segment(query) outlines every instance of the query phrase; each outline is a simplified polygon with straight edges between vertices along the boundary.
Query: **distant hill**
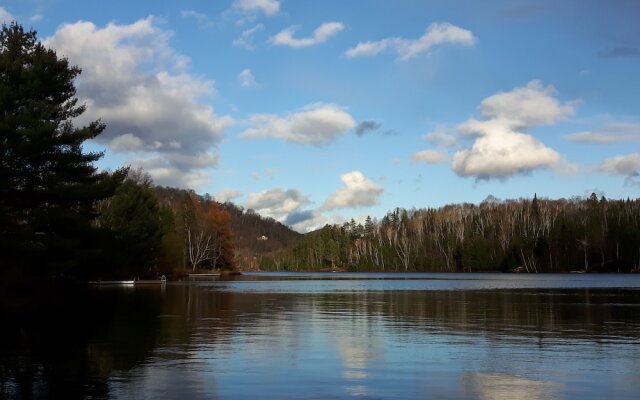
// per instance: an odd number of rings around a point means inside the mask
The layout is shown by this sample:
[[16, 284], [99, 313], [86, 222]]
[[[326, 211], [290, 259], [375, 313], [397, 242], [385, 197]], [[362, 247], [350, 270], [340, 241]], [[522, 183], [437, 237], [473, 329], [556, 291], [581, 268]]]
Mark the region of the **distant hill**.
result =
[[285, 250], [292, 249], [302, 235], [294, 231], [285, 225], [269, 217], [264, 217], [250, 209], [246, 210], [230, 202], [222, 203], [223, 208], [231, 214], [231, 226], [236, 246], [236, 258], [238, 266], [241, 270], [257, 270], [261, 263], [274, 259], [275, 255]]
[[268, 263], [271, 269], [278, 258], [276, 255], [293, 249], [301, 235], [283, 224], [270, 217], [263, 217], [250, 209], [246, 210], [242, 207], [229, 202], [219, 203], [208, 194], [198, 195], [191, 191], [168, 187], [156, 187], [155, 192], [161, 204], [173, 210], [175, 216], [180, 215], [185, 199], [191, 195], [196, 196], [205, 207], [209, 204], [215, 203], [230, 215], [231, 240], [234, 245], [234, 259], [235, 269], [243, 271], [258, 270], [261, 264]]

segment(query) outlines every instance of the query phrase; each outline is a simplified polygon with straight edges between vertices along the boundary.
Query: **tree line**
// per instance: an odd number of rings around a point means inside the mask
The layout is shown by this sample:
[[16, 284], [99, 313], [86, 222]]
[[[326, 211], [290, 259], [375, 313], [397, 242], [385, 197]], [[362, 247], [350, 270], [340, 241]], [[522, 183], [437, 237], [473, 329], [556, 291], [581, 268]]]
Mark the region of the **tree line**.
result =
[[489, 200], [478, 205], [470, 204], [449, 205], [441, 208], [414, 209], [408, 210], [397, 208], [378, 221], [367, 218], [364, 224], [356, 224], [353, 220], [342, 225], [326, 226], [318, 231], [305, 235], [291, 251], [279, 253], [277, 262], [263, 262], [263, 269], [273, 269], [275, 265], [288, 270], [313, 270], [344, 269], [354, 271], [435, 271], [439, 272], [486, 271], [552, 272], [582, 271], [589, 272], [604, 271], [627, 272], [640, 270], [640, 200], [608, 200], [593, 194], [587, 199], [580, 198], [552, 200], [538, 198], [501, 201]]

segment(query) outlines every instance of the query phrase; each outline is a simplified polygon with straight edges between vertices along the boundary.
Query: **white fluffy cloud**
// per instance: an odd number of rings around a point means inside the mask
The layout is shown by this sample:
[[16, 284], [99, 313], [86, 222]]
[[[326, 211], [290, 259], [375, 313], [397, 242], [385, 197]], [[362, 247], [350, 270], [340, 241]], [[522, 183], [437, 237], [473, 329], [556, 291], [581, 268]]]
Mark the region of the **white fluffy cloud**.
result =
[[395, 52], [400, 60], [408, 60], [422, 53], [428, 52], [434, 46], [451, 43], [453, 44], [472, 45], [476, 42], [476, 38], [471, 31], [462, 28], [445, 22], [446, 23], [433, 23], [428, 27], [420, 38], [414, 40], [401, 38], [387, 38], [377, 41], [360, 42], [354, 47], [346, 51], [345, 55], [350, 58], [354, 58], [364, 56], [374, 56], [385, 50], [391, 50]]
[[277, 13], [280, 9], [280, 0], [234, 0], [232, 7], [239, 10], [250, 13], [255, 12], [259, 12], [263, 13], [268, 16], [271, 16]]
[[341, 175], [340, 178], [344, 186], [329, 197], [324, 203], [321, 208], [323, 210], [329, 210], [341, 208], [360, 207], [365, 207], [378, 204], [379, 198], [382, 194], [384, 190], [382, 186], [377, 185], [365, 176], [359, 171], [353, 171]]
[[5, 23], [7, 24], [15, 20], [15, 17], [10, 13], [3, 7], [0, 6], [0, 23]]
[[296, 189], [283, 190], [279, 188], [274, 188], [265, 191], [254, 193], [250, 193], [245, 204], [246, 208], [252, 209], [263, 216], [271, 217], [280, 222], [291, 227], [294, 230], [303, 233], [317, 229], [327, 224], [341, 223], [345, 218], [337, 214], [329, 215], [322, 214], [321, 210], [313, 209], [306, 209], [311, 203], [307, 196]]
[[293, 143], [317, 145], [324, 145], [334, 140], [356, 126], [354, 118], [341, 108], [331, 104], [316, 104], [310, 105], [295, 113], [282, 117], [271, 114], [260, 114], [249, 117], [252, 127], [245, 130], [240, 136], [244, 137], [265, 137], [281, 139]]
[[337, 34], [344, 29], [344, 25], [339, 22], [328, 22], [322, 24], [314, 30], [312, 37], [300, 38], [295, 38], [293, 37], [298, 27], [293, 26], [282, 30], [270, 39], [270, 43], [277, 45], [284, 45], [295, 48], [309, 47], [321, 44]]
[[479, 120], [473, 118], [459, 126], [460, 134], [477, 137], [471, 148], [458, 151], [453, 155], [452, 168], [458, 175], [474, 177], [478, 179], [505, 178], [521, 173], [529, 173], [537, 169], [567, 165], [556, 151], [547, 147], [535, 137], [520, 131], [539, 125], [556, 123], [574, 113], [575, 106], [569, 103], [561, 104], [555, 97], [555, 89], [551, 86], [544, 87], [540, 81], [532, 81], [525, 87], [517, 88], [509, 92], [502, 92], [483, 100], [479, 109], [485, 119]]
[[243, 195], [243, 193], [237, 190], [228, 188], [226, 188], [221, 190], [215, 194], [215, 198], [218, 202], [222, 202], [223, 203], [229, 201], [231, 201]]
[[564, 136], [570, 141], [580, 143], [608, 144], [626, 142], [640, 141], [640, 124], [636, 123], [617, 122], [613, 122], [604, 125], [600, 130], [588, 131], [579, 132]]
[[561, 156], [554, 150], [549, 148], [532, 136], [507, 129], [501, 132], [494, 131], [490, 134], [477, 139], [471, 149], [467, 149], [456, 152], [453, 156], [453, 169], [458, 175], [468, 177], [475, 177], [479, 179], [506, 178], [519, 173], [528, 173], [536, 169], [547, 168], [558, 165], [562, 160]]
[[280, 222], [285, 222], [289, 215], [293, 213], [300, 212], [302, 207], [304, 207], [310, 203], [309, 199], [303, 193], [296, 189], [283, 190], [278, 188], [255, 193], [250, 193], [247, 197], [246, 207], [255, 211], [264, 216], [272, 217]]
[[[553, 97], [557, 92], [553, 86], [545, 86], [538, 80], [528, 82], [527, 86], [514, 89], [508, 92], [501, 92], [484, 99], [481, 103], [479, 109], [481, 114], [490, 121], [497, 121], [508, 124], [515, 128], [526, 128], [538, 125], [548, 125], [556, 123], [571, 115], [575, 112], [575, 104], [571, 103], [561, 104], [559, 100]], [[470, 126], [470, 130], [476, 130], [476, 127]]]
[[633, 153], [631, 154], [618, 156], [607, 159], [602, 162], [600, 166], [600, 170], [607, 172], [613, 175], [619, 175], [627, 177], [627, 182], [632, 183], [638, 183], [637, 179], [640, 174], [640, 153]]
[[445, 163], [448, 159], [447, 154], [443, 152], [435, 150], [425, 150], [416, 152], [412, 155], [411, 162], [414, 163], [422, 162], [428, 164], [438, 164]]
[[256, 81], [254, 76], [251, 70], [247, 68], [247, 69], [242, 70], [238, 75], [238, 79], [239, 81], [241, 86], [245, 88], [249, 88], [254, 86], [256, 85]]
[[156, 183], [185, 187], [190, 182], [203, 182], [203, 175], [200, 169], [215, 165], [218, 156], [212, 152], [221, 139], [224, 127], [233, 121], [228, 117], [217, 117], [212, 107], [202, 101], [203, 97], [212, 95], [214, 91], [213, 82], [186, 73], [189, 60], [172, 49], [169, 44], [171, 33], [156, 27], [153, 16], [127, 25], [109, 24], [102, 29], [89, 22], [79, 22], [61, 26], [54, 35], [45, 41], [46, 46], [56, 49], [58, 54], [68, 57], [72, 63], [80, 66], [83, 72], [77, 81], [77, 95], [87, 106], [87, 110], [78, 123], [83, 123], [100, 118], [106, 123], [107, 129], [96, 141], [109, 145], [114, 152], [139, 152], [132, 163], [140, 167], [143, 159]]
[[255, 45], [253, 43], [253, 35], [260, 30], [264, 29], [264, 24], [258, 24], [253, 27], [249, 29], [243, 31], [240, 36], [233, 41], [233, 45], [245, 48], [245, 49], [253, 51], [255, 49]]
[[[358, 171], [354, 171], [340, 176], [345, 186], [331, 196], [321, 207], [314, 209], [307, 208], [312, 203], [305, 194], [296, 189], [284, 190], [280, 188], [274, 188], [259, 192], [248, 194], [245, 207], [253, 210], [263, 216], [270, 217], [290, 227], [296, 231], [303, 233], [318, 229], [327, 224], [338, 224], [344, 222], [345, 218], [334, 212], [327, 212], [338, 208], [363, 207], [377, 204], [378, 199], [384, 189], [372, 182]], [[240, 193], [230, 189], [228, 194], [238, 197]], [[221, 197], [220, 193], [215, 196], [219, 199], [227, 197], [225, 189], [225, 196]]]
[[184, 169], [176, 168], [167, 158], [161, 157], [155, 157], [151, 156], [150, 158], [138, 158], [132, 163], [136, 168], [141, 168], [152, 176], [155, 183], [163, 185], [176, 186], [186, 188], [198, 188], [203, 186], [209, 182], [208, 175], [200, 169], [194, 168]]

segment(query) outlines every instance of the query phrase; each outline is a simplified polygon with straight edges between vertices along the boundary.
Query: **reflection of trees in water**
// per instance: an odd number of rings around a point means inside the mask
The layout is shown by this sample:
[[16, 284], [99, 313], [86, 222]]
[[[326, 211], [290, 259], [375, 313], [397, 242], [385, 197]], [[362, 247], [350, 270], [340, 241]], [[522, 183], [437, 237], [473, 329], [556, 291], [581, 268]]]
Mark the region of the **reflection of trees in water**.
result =
[[3, 327], [0, 331], [0, 398], [54, 398], [69, 399], [90, 397], [97, 398], [109, 397], [107, 380], [115, 371], [128, 370], [142, 362], [154, 346], [159, 309], [158, 292], [116, 289], [110, 290], [84, 290], [65, 288], [57, 288], [35, 292], [3, 295], [0, 306]]
[[[60, 290], [1, 297], [0, 304], [3, 327], [0, 331], [0, 398], [109, 398], [112, 390], [133, 398], [144, 389], [166, 394], [178, 387], [188, 396], [215, 395], [215, 367], [211, 362], [205, 371], [196, 367], [207, 359], [234, 356], [236, 351], [264, 351], [256, 357], [294, 355], [309, 348], [309, 337], [319, 329], [340, 358], [342, 369], [339, 376], [353, 383], [351, 389], [358, 391], [357, 379], [366, 379], [367, 369], [383, 356], [383, 343], [376, 341], [383, 331], [394, 340], [415, 340], [416, 334], [480, 334], [490, 338], [524, 338], [575, 339], [596, 342], [602, 339], [636, 342], [640, 339], [640, 291], [608, 289], [441, 291], [367, 291], [312, 293], [251, 293], [205, 284], [169, 284], [164, 292], [159, 288], [129, 289]], [[480, 377], [466, 377], [466, 384], [477, 392], [505, 386], [542, 390], [544, 385], [499, 376], [495, 379], [481, 378], [494, 383], [480, 385]], [[279, 362], [298, 362], [285, 359], [268, 361], [275, 365]]]
[[401, 334], [405, 330], [420, 330], [436, 333], [483, 333], [490, 337], [501, 336], [528, 337], [532, 336], [565, 339], [586, 339], [595, 341], [612, 337], [636, 341], [640, 339], [640, 317], [636, 311], [640, 305], [640, 291], [619, 289], [544, 289], [530, 290], [513, 290], [451, 291], [403, 291], [336, 293], [323, 295], [322, 300], [315, 303], [323, 310], [336, 313], [348, 311], [354, 316], [365, 316], [369, 318], [382, 318], [387, 326]]
[[198, 328], [200, 333], [214, 342], [222, 337], [225, 341], [238, 330], [258, 329], [261, 333], [271, 329], [277, 334], [278, 324], [285, 324], [286, 314], [307, 313], [329, 325], [333, 319], [343, 324], [352, 321], [351, 329], [360, 330], [363, 338], [374, 336], [382, 326], [399, 334], [405, 330], [450, 333], [480, 333], [492, 337], [533, 337], [565, 339], [584, 339], [597, 341], [601, 339], [640, 340], [640, 291], [620, 289], [533, 289], [456, 291], [368, 291], [313, 293], [284, 293], [221, 291], [213, 287], [186, 285], [174, 288], [174, 295], [163, 309], [165, 314], [186, 315], [187, 324], [175, 318], [162, 319], [163, 333], [175, 335], [182, 332], [176, 339], [187, 340], [193, 329]]

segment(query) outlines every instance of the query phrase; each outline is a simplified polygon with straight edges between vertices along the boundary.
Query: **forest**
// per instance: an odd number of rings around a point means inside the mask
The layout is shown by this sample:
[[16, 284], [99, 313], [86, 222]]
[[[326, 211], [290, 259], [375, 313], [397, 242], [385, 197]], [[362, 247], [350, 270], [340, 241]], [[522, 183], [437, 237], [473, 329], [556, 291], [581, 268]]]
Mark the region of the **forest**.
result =
[[367, 218], [364, 224], [357, 224], [352, 220], [340, 226], [327, 226], [302, 238], [291, 251], [281, 252], [277, 258], [264, 260], [262, 265], [263, 269], [308, 270], [472, 272], [479, 271], [528, 272], [623, 272], [638, 271], [640, 264], [640, 200], [611, 200], [592, 194], [588, 199], [574, 198], [569, 200], [527, 199], [499, 201], [491, 197], [478, 205], [470, 204], [447, 205], [446, 207], [408, 210], [397, 208], [378, 221]]

